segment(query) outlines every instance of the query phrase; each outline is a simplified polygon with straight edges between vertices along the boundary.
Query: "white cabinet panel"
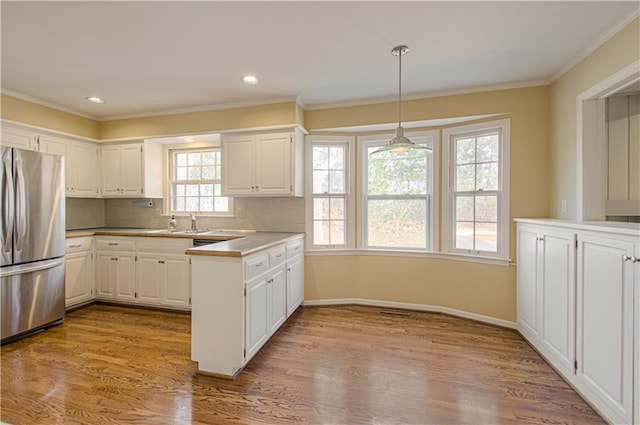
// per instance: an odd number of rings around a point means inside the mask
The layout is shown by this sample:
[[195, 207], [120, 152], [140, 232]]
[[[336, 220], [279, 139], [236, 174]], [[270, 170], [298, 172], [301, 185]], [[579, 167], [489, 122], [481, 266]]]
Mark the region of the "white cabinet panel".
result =
[[73, 142], [68, 146], [66, 163], [67, 167], [67, 187], [68, 185], [67, 195], [77, 197], [96, 197], [98, 194], [98, 176], [99, 172], [98, 161], [98, 145], [90, 143], [85, 143]]
[[68, 307], [89, 301], [93, 298], [94, 270], [92, 253], [89, 251], [70, 254], [66, 255], [65, 262], [65, 306]]
[[269, 335], [271, 335], [277, 331], [280, 326], [284, 323], [287, 317], [286, 302], [285, 268], [283, 263], [282, 265], [276, 267], [270, 274], [268, 282], [269, 284], [269, 300], [268, 304], [269, 310]]
[[222, 152], [223, 160], [222, 158], [223, 177], [222, 181], [224, 194], [233, 196], [244, 195], [251, 195], [254, 191], [255, 187], [254, 178], [254, 162], [253, 137], [234, 136], [226, 138], [223, 144]]
[[291, 134], [279, 134], [277, 135], [257, 136], [255, 144], [255, 178], [256, 192], [264, 194], [291, 194], [292, 162], [291, 152], [292, 138]]
[[540, 289], [538, 275], [539, 271], [538, 246], [538, 242], [540, 235], [539, 229], [531, 227], [518, 225], [517, 238], [517, 319], [520, 330], [530, 338], [536, 338], [537, 340], [541, 322], [539, 305], [540, 295], [539, 296]]
[[266, 276], [262, 276], [246, 283], [246, 289], [245, 305], [246, 317], [246, 327], [245, 331], [246, 335], [245, 350], [246, 350], [245, 361], [250, 360], [266, 341], [269, 335], [269, 328], [268, 324], [269, 320], [268, 313], [268, 297], [267, 280]]
[[185, 307], [190, 305], [190, 283], [189, 260], [186, 256], [168, 256], [164, 258], [165, 264], [163, 304]]
[[615, 418], [614, 422], [631, 423], [632, 419], [633, 335], [633, 263], [625, 260], [625, 256], [632, 257], [634, 248], [631, 242], [592, 235], [580, 235], [578, 253], [577, 332], [577, 352], [579, 387], [592, 398], [597, 400], [599, 406], [609, 418]]
[[304, 297], [304, 257], [300, 255], [293, 259], [287, 261], [287, 275], [286, 279], [287, 287], [287, 318], [302, 304]]
[[137, 282], [138, 287], [137, 291], [138, 295], [138, 301], [143, 302], [160, 303], [162, 298], [161, 290], [164, 279], [163, 273], [164, 269], [162, 266], [164, 260], [158, 256], [150, 254], [142, 254], [138, 256], [138, 270], [139, 270]]
[[32, 131], [14, 128], [3, 123], [0, 134], [1, 140], [1, 145], [15, 147], [28, 150], [38, 150], [37, 138], [37, 134]]
[[142, 144], [137, 144], [116, 145], [102, 146], [102, 194], [105, 196], [144, 196], [144, 191], [142, 185], [142, 175], [143, 171], [142, 164]]

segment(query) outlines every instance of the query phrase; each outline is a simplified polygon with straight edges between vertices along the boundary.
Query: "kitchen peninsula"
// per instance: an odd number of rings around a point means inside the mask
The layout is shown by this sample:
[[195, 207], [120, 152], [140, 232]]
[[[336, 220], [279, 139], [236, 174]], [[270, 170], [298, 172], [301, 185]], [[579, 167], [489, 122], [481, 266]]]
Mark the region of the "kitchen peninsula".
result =
[[302, 303], [304, 296], [304, 235], [293, 233], [255, 233], [236, 239], [188, 249], [186, 253], [191, 256], [192, 310], [191, 356], [198, 364], [199, 373], [233, 379], [269, 339]]

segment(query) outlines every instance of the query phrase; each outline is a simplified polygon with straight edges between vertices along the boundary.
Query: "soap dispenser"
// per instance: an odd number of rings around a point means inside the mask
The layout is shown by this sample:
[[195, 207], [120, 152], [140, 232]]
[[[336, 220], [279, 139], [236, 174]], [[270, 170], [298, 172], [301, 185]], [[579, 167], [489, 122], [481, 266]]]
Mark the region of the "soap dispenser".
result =
[[177, 222], [175, 218], [175, 215], [172, 215], [168, 225], [169, 231], [175, 231], [176, 229]]

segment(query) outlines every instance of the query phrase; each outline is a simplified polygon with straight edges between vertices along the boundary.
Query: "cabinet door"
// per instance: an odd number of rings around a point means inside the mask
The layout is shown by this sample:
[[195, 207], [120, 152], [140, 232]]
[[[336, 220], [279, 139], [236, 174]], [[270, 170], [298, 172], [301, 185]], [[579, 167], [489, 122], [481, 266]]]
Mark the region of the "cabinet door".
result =
[[300, 255], [297, 259], [293, 259], [287, 262], [287, 274], [286, 278], [287, 290], [287, 318], [296, 310], [298, 306], [302, 304], [304, 297], [304, 257]]
[[135, 297], [135, 255], [132, 253], [119, 253], [116, 258], [117, 276], [116, 281], [115, 294], [116, 298], [133, 300]]
[[92, 292], [93, 286], [93, 263], [90, 251], [84, 253], [74, 254], [66, 256], [65, 267], [65, 305], [66, 307], [86, 301], [90, 300], [93, 296]]
[[68, 141], [60, 138], [44, 135], [39, 136], [40, 148], [40, 152], [64, 156], [68, 155], [67, 154]]
[[290, 194], [292, 190], [292, 186], [291, 177], [292, 173], [291, 150], [291, 134], [274, 134], [272, 135], [257, 136], [255, 144], [255, 181], [256, 189], [259, 194]]
[[120, 154], [120, 150], [119, 146], [101, 146], [102, 172], [102, 194], [112, 196], [120, 194], [121, 169]]
[[223, 140], [222, 151], [222, 188], [224, 196], [243, 195], [250, 195], [254, 193], [255, 184], [254, 181], [254, 152], [253, 148], [254, 136], [247, 136], [245, 137], [230, 137]]
[[557, 231], [544, 231], [542, 238], [538, 243], [542, 265], [541, 279], [540, 283], [542, 291], [542, 314], [541, 341], [548, 355], [553, 356], [556, 366], [562, 366], [567, 373], [573, 373], [574, 368], [575, 346], [575, 257], [576, 248], [574, 233]]
[[577, 374], [578, 386], [593, 403], [614, 423], [632, 423], [632, 392], [633, 320], [633, 263], [625, 260], [625, 256], [633, 256], [633, 243], [624, 240], [610, 239], [600, 236], [579, 234], [577, 282]]
[[121, 157], [120, 172], [120, 186], [122, 190], [120, 194], [127, 196], [140, 196], [143, 194], [142, 171], [142, 147], [139, 143], [132, 145], [123, 145], [121, 148], [120, 159]]
[[164, 292], [163, 300], [165, 304], [179, 306], [189, 306], [190, 302], [190, 286], [189, 259], [185, 256], [167, 256], [165, 259], [165, 269]]
[[97, 196], [98, 192], [98, 164], [97, 145], [89, 143], [74, 143], [69, 146], [67, 160], [67, 171], [68, 185], [71, 185], [73, 189], [71, 193], [72, 196], [93, 197]]
[[519, 225], [517, 233], [517, 321], [521, 332], [530, 339], [537, 340], [540, 327], [540, 310], [539, 301], [540, 299], [538, 281], [538, 249], [539, 233], [537, 228]]
[[245, 314], [245, 347], [246, 353], [245, 358], [245, 362], [252, 358], [255, 353], [259, 350], [266, 341], [268, 337], [269, 328], [268, 324], [269, 320], [268, 315], [268, 302], [267, 279], [264, 275], [246, 283]]
[[6, 125], [3, 125], [0, 133], [1, 140], [1, 144], [5, 146], [17, 147], [18, 148], [30, 150], [38, 150], [37, 141], [37, 135], [30, 131], [12, 128]]
[[271, 335], [277, 331], [279, 327], [283, 324], [287, 317], [286, 300], [285, 271], [285, 266], [282, 264], [270, 274], [268, 281], [268, 297], [269, 301], [268, 305], [269, 315], [269, 335]]
[[97, 296], [101, 298], [112, 298], [114, 295], [114, 291], [116, 278], [115, 269], [115, 257], [112, 253], [104, 252], [106, 253], [97, 252]]
[[165, 260], [161, 257], [149, 254], [140, 254], [138, 264], [138, 278], [137, 297], [139, 301], [157, 304], [161, 304], [162, 294], [162, 287], [166, 278], [165, 273]]

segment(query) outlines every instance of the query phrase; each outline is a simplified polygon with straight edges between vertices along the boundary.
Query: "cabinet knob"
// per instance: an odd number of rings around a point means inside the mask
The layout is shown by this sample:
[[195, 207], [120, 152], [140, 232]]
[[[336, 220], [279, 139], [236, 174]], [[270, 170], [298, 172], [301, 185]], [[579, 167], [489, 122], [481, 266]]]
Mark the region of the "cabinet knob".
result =
[[159, 260], [158, 263], [161, 264], [165, 264], [165, 261], [161, 260]]
[[625, 254], [623, 256], [623, 260], [626, 261], [630, 261], [633, 263], [639, 262], [640, 260], [640, 258], [636, 258], [635, 256], [629, 256]]

